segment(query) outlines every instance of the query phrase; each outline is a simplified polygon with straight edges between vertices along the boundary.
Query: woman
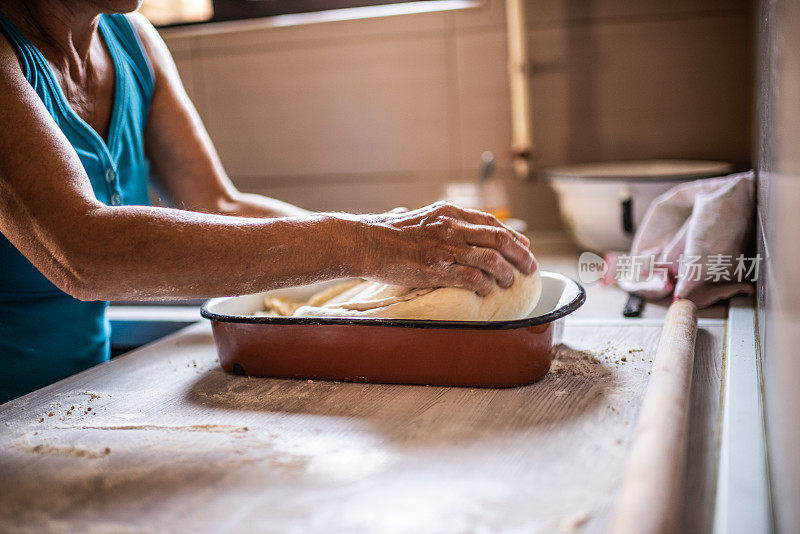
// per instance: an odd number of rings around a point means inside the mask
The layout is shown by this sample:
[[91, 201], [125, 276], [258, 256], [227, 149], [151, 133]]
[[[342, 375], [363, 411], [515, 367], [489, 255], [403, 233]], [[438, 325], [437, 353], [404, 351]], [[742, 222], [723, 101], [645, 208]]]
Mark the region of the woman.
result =
[[[238, 192], [226, 176], [210, 140], [182, 86], [170, 54], [151, 24], [135, 13], [139, 0], [0, 0], [0, 233], [0, 403], [108, 359], [109, 326], [104, 314], [108, 300], [203, 297], [246, 293], [352, 275], [411, 286], [457, 286], [486, 294], [494, 283], [507, 288], [516, 269], [528, 274], [535, 269], [528, 241], [489, 215], [439, 203], [410, 212], [370, 215], [314, 214], [277, 200]], [[151, 176], [171, 207], [150, 207], [147, 178]]]

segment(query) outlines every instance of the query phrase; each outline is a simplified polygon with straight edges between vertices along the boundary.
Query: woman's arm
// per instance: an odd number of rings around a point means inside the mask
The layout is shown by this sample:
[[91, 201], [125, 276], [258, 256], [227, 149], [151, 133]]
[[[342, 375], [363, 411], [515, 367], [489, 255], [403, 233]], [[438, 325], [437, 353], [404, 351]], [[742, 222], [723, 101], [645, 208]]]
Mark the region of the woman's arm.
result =
[[310, 212], [296, 206], [264, 196], [239, 192], [231, 182], [224, 170], [214, 147], [203, 124], [185, 91], [172, 58], [165, 44], [151, 24], [141, 15], [135, 13], [128, 15], [139, 35], [154, 71], [155, 86], [145, 132], [145, 149], [159, 184], [171, 204], [182, 209], [248, 217], [277, 217], [303, 215]]
[[441, 204], [405, 213], [360, 216], [321, 214], [275, 219], [231, 217], [167, 208], [134, 206], [110, 207], [97, 200], [78, 156], [23, 75], [15, 54], [8, 43], [0, 38], [0, 112], [4, 127], [0, 129], [0, 232], [57, 287], [81, 300], [105, 300], [195, 297], [242, 294], [344, 276], [360, 276], [403, 285], [465, 287], [485, 295], [495, 282], [507, 288], [513, 276], [513, 266], [527, 274], [535, 268], [525, 238], [506, 228], [490, 215]]

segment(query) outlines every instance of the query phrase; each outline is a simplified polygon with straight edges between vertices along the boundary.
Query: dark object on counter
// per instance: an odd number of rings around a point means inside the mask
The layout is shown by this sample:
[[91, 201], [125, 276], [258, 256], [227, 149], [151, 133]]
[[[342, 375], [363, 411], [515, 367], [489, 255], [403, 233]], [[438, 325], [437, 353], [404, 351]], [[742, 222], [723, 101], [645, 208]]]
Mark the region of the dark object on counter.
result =
[[628, 196], [621, 201], [621, 225], [624, 233], [631, 235], [635, 234], [633, 208], [633, 197]]
[[643, 311], [645, 304], [644, 298], [636, 293], [630, 293], [622, 312], [623, 316], [627, 318], [631, 318], [640, 317]]
[[529, 318], [512, 321], [484, 321], [480, 322], [346, 318], [280, 317], [252, 315], [262, 308], [264, 295], [277, 296], [302, 301], [325, 286], [319, 284], [246, 296], [212, 299], [201, 308], [202, 316], [211, 320], [220, 363], [226, 371], [262, 377], [315, 379], [359, 382], [478, 387], [512, 387], [534, 382], [546, 374], [551, 363], [553, 346], [559, 342], [563, 325], [561, 319], [581, 306], [585, 300], [585, 290], [576, 282], [557, 273], [542, 272], [542, 295], [536, 309]]

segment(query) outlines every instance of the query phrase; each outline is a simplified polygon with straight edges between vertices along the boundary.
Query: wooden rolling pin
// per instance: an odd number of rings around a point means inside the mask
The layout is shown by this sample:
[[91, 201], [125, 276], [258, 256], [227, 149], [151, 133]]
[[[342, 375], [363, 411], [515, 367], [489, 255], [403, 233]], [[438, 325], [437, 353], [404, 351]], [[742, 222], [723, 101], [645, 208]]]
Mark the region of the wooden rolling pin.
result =
[[669, 307], [651, 371], [651, 378], [640, 412], [637, 428], [609, 532], [613, 534], [671, 534], [677, 531], [684, 476], [689, 405], [697, 324], [697, 307], [690, 300], [678, 299]]

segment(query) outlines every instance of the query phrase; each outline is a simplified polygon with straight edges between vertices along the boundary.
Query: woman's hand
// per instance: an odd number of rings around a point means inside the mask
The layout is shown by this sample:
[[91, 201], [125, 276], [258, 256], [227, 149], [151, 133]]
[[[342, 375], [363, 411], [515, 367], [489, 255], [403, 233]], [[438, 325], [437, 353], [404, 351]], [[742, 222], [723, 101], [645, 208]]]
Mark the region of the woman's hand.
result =
[[492, 215], [475, 210], [464, 209], [442, 201], [416, 210], [403, 212], [396, 210], [385, 214], [357, 216], [356, 220], [362, 224], [368, 247], [356, 256], [366, 270], [364, 276], [385, 282], [420, 287], [459, 287], [471, 290], [483, 296], [489, 293], [495, 282], [505, 289], [513, 283], [514, 268], [527, 275], [537, 268], [529, 248], [530, 243], [527, 238], [505, 226]]

